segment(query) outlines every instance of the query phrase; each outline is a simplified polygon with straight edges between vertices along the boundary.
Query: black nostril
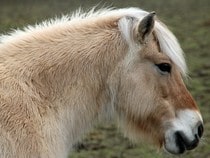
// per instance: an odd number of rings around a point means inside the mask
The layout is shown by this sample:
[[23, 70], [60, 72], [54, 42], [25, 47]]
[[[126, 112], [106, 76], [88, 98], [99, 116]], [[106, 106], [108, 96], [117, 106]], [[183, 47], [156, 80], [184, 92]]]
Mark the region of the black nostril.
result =
[[198, 134], [199, 138], [201, 138], [203, 134], [204, 129], [203, 124], [202, 124], [198, 126]]
[[179, 154], [184, 153], [185, 149], [186, 150], [184, 137], [182, 132], [178, 131], [175, 133], [176, 143], [176, 144], [179, 148], [179, 153], [181, 153]]

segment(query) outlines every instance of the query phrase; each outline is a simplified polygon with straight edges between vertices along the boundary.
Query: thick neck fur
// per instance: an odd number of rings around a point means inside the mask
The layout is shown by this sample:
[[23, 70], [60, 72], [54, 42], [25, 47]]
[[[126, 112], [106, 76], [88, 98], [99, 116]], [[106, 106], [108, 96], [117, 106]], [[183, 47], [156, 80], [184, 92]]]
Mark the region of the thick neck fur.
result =
[[[0, 44], [0, 66], [1, 90], [3, 90], [8, 81], [11, 86], [7, 90], [16, 98], [17, 102], [13, 102], [14, 106], [18, 102], [27, 108], [31, 106], [36, 110], [31, 111], [27, 116], [32, 117], [35, 124], [40, 126], [39, 131], [33, 131], [42, 135], [46, 135], [43, 141], [45, 146], [50, 146], [49, 148], [55, 151], [45, 151], [55, 155], [59, 153], [67, 154], [67, 148], [71, 146], [91, 125], [96, 120], [103, 106], [108, 106], [110, 99], [107, 82], [107, 78], [112, 72], [119, 61], [124, 57], [127, 47], [123, 39], [117, 25], [117, 19], [104, 18], [100, 20], [94, 19], [84, 20], [70, 24], [70, 23], [63, 26], [54, 26], [28, 33], [23, 36], [6, 43]], [[20, 89], [19, 94], [14, 94], [17, 87]], [[7, 82], [3, 79], [7, 77]]]

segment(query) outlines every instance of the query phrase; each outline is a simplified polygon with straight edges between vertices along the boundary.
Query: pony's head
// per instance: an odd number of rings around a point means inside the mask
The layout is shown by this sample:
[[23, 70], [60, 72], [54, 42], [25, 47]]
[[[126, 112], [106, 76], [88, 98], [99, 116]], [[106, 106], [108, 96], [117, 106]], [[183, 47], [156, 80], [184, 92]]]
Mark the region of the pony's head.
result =
[[198, 108], [194, 100], [185, 85], [182, 78], [186, 73], [186, 66], [182, 51], [174, 35], [160, 21], [155, 18], [155, 12], [147, 13], [143, 12], [143, 16], [124, 16], [119, 20], [118, 25], [124, 39], [128, 46], [127, 53], [123, 60], [118, 65], [112, 75], [112, 78], [114, 76], [115, 81], [112, 81], [112, 91], [114, 98], [114, 105], [118, 116], [126, 135], [134, 141], [143, 136], [151, 141], [160, 147], [164, 146], [167, 151], [174, 154], [179, 154], [185, 152], [183, 151], [194, 149], [198, 144], [203, 132], [203, 122]]

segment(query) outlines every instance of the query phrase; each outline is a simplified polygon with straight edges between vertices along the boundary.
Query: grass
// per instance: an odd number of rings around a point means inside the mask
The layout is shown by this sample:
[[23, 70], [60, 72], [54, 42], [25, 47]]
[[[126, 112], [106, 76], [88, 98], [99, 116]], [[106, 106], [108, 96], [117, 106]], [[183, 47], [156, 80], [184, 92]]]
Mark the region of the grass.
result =
[[[26, 25], [30, 24], [34, 24], [42, 20], [69, 13], [79, 7], [88, 8], [96, 4], [103, 4], [116, 7], [128, 7], [132, 6], [136, 7], [140, 7], [149, 11], [156, 11], [157, 15], [162, 19], [177, 36], [186, 54], [186, 59], [189, 66], [189, 74], [191, 78], [187, 82], [187, 86], [198, 103], [204, 118], [205, 126], [205, 132], [203, 141], [198, 148], [179, 157], [194, 158], [206, 158], [210, 157], [210, 75], [210, 16], [210, 0], [173, 0], [169, 1], [161, 0], [144, 0], [122, 1], [112, 0], [102, 1], [92, 0], [87, 2], [83, 0], [47, 0], [43, 1], [39, 0], [0, 0], [0, 33], [6, 33], [12, 29], [21, 28]], [[80, 145], [80, 148], [73, 153], [69, 158], [152, 158], [171, 158], [176, 157], [157, 150], [143, 143], [136, 145], [131, 144], [127, 139], [123, 137], [114, 124], [106, 125], [100, 125], [94, 128], [92, 132], [86, 136]]]

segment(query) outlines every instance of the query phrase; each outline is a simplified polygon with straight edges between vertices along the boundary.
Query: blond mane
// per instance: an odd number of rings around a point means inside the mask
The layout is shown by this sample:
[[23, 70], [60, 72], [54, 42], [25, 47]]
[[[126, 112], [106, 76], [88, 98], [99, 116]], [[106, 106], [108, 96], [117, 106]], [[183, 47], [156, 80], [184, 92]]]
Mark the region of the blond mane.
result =
[[[63, 16], [61, 18], [57, 18], [45, 21], [39, 24], [37, 24], [33, 26], [30, 25], [22, 29], [23, 30], [19, 29], [13, 31], [7, 35], [1, 35], [0, 38], [0, 44], [3, 44], [18, 39], [36, 32], [37, 31], [50, 28], [52, 27], [61, 26], [67, 26], [72, 24], [73, 23], [78, 23], [81, 21], [79, 20], [96, 18], [111, 17], [120, 17], [129, 16], [137, 19], [141, 19], [146, 15], [149, 13], [145, 11], [138, 8], [112, 9], [114, 8], [104, 8], [97, 10], [94, 8], [87, 12], [83, 12], [82, 9], [79, 9], [72, 14]], [[163, 23], [158, 20], [156, 20], [155, 27], [155, 31], [159, 40], [162, 51], [168, 55], [171, 59], [178, 67], [183, 75], [185, 76], [187, 73], [187, 68], [184, 57], [183, 51], [180, 46], [176, 38], [173, 34]], [[123, 23], [118, 25], [124, 26], [121, 29], [122, 33], [128, 42], [132, 37], [131, 30], [129, 30], [133, 27], [134, 23], [130, 23], [129, 21], [124, 21]]]

